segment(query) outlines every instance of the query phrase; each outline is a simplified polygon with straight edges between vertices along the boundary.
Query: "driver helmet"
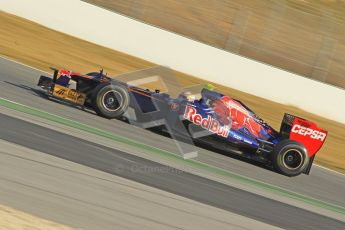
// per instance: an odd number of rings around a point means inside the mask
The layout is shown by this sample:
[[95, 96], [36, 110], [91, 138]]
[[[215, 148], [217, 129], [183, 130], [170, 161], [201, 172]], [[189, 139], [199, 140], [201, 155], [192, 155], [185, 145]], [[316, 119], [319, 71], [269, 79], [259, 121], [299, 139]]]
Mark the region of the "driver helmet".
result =
[[182, 92], [180, 95], [181, 99], [188, 100], [186, 101], [192, 102], [196, 100], [195, 94], [194, 96], [191, 92], [187, 91], [188, 92]]
[[208, 83], [203, 87], [206, 89], [210, 91], [214, 91], [216, 87], [210, 83]]

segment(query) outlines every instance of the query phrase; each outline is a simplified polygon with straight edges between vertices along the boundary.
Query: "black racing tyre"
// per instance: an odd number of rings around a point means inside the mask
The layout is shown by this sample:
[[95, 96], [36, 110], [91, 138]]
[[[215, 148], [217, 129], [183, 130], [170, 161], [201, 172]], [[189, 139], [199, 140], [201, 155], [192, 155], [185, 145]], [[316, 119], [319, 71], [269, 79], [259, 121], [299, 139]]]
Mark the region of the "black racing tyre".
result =
[[92, 96], [92, 106], [96, 113], [100, 116], [110, 119], [120, 119], [127, 109], [129, 105], [130, 99], [127, 89], [125, 87], [118, 85], [107, 84], [103, 84], [96, 87]]
[[300, 174], [304, 171], [307, 166], [309, 162], [309, 158], [308, 153], [305, 147], [300, 143], [296, 141], [292, 140], [283, 140], [275, 146], [273, 151], [272, 162], [274, 169], [280, 173], [290, 177], [296, 176]]

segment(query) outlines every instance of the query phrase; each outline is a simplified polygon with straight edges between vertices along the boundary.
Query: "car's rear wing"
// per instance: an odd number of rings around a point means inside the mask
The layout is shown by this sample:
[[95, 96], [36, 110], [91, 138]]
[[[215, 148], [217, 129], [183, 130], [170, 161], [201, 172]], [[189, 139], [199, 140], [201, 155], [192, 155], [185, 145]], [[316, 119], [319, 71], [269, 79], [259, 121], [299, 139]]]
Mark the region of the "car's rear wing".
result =
[[319, 128], [316, 124], [305, 119], [286, 113], [282, 121], [280, 131], [283, 137], [289, 139], [297, 141], [303, 144], [306, 148], [308, 152], [310, 160], [307, 168], [305, 173], [308, 174], [312, 165], [315, 156], [322, 146], [326, 139], [328, 132]]
[[59, 82], [61, 78], [59, 72], [65, 73], [66, 71], [69, 75], [70, 73], [71, 72], [64, 70], [59, 71], [59, 70], [52, 67], [49, 68], [54, 71], [53, 78], [41, 75], [40, 77], [37, 85], [48, 92], [48, 94], [54, 97], [80, 105], [84, 105], [86, 99], [86, 95], [84, 93], [78, 92], [74, 89], [69, 88], [68, 85], [70, 78], [68, 77]]

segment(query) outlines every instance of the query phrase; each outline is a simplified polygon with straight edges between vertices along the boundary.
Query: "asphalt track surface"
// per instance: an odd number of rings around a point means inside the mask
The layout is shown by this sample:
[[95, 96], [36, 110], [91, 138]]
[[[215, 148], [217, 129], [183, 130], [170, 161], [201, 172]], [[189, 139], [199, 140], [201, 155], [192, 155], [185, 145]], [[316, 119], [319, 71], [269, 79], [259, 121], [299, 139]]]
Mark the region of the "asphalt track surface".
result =
[[[126, 153], [95, 144], [78, 138], [54, 131], [34, 124], [4, 115], [0, 115], [1, 122], [0, 127], [1, 132], [0, 139], [77, 163], [112, 174], [119, 176], [154, 187], [197, 201], [216, 207], [272, 225], [286, 229], [305, 229], [309, 228], [314, 229], [318, 228], [323, 229], [340, 229], [345, 226], [345, 223], [288, 205], [210, 180], [188, 173], [184, 172]], [[141, 171], [135, 169], [145, 168], [160, 169], [153, 172], [137, 173]], [[284, 215], [271, 215], [280, 213]]]
[[[235, 212], [271, 224], [285, 228], [300, 229], [340, 229], [344, 227], [344, 223], [324, 217], [265, 198], [190, 174], [184, 174], [179, 172], [171, 175], [171, 184], [164, 173], [163, 178], [153, 180], [152, 174], [149, 178], [137, 178], [138, 174], [132, 175], [128, 173], [127, 178], [138, 181], [197, 200]], [[127, 137], [173, 151], [170, 139], [139, 129], [118, 121], [110, 121], [82, 111], [41, 98], [32, 90], [35, 86], [39, 72], [27, 67], [1, 59], [0, 64], [0, 96], [17, 102], [89, 124], [103, 129], [117, 132]], [[241, 174], [308, 195], [343, 207], [345, 202], [343, 196], [345, 183], [343, 176], [320, 168], [314, 167], [310, 176], [303, 176], [296, 178], [286, 178], [270, 171], [235, 159], [205, 150], [199, 152], [198, 160], [231, 170]], [[109, 165], [109, 161], [96, 162], [102, 159], [92, 157], [86, 161], [85, 158], [69, 155], [59, 157], [75, 157], [77, 161], [85, 161], [80, 163], [106, 171], [110, 172], [115, 169]], [[12, 124], [4, 130], [18, 129], [23, 130], [19, 125], [33, 125], [28, 123], [22, 124], [18, 121], [10, 122], [11, 118], [1, 117], [1, 125]], [[31, 146], [24, 141], [27, 136], [20, 138], [15, 136], [1, 137], [16, 143], [34, 148], [40, 145]], [[53, 132], [46, 136], [53, 135], [52, 141], [57, 140], [61, 143], [68, 143], [60, 133], [45, 129], [41, 132]], [[214, 185], [221, 193], [217, 196], [209, 196], [214, 193], [214, 186], [210, 191], [208, 185]], [[46, 146], [43, 152], [52, 154], [53, 148]], [[191, 186], [190, 176], [196, 184], [199, 180], [207, 182]], [[139, 158], [141, 162], [150, 165], [156, 163]], [[126, 167], [121, 166], [121, 172], [126, 172]], [[272, 213], [285, 213], [279, 217]], [[232, 202], [228, 202], [232, 197], [238, 197]], [[110, 150], [100, 146], [105, 152]], [[4, 118], [10, 119], [6, 122], [2, 122]], [[85, 149], [78, 149], [79, 154]], [[64, 148], [65, 144], [56, 147]], [[54, 134], [60, 137], [55, 139]], [[178, 180], [187, 180], [182, 183]], [[198, 186], [206, 186], [205, 189]], [[121, 155], [125, 153], [116, 152]], [[31, 127], [35, 129], [40, 127]], [[133, 158], [130, 154], [128, 157]], [[324, 224], [324, 228], [320, 227]]]
[[[100, 171], [95, 169], [21, 146], [0, 139], [0, 164], [1, 168], [0, 175], [0, 204], [48, 220], [78, 229], [85, 229], [138, 230], [186, 229], [249, 230], [278, 230], [282, 229], [237, 214], [208, 205], [121, 177]], [[0, 217], [0, 229], [6, 229], [6, 224]], [[38, 223], [34, 222], [31, 228], [40, 227]], [[47, 229], [46, 226], [39, 229]]]

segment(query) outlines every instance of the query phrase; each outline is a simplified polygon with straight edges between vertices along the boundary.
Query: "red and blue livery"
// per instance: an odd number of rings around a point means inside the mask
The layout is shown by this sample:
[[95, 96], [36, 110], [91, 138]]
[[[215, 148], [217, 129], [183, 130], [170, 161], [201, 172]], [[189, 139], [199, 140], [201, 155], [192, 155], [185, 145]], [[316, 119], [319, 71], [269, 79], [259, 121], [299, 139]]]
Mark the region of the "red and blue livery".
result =
[[110, 119], [120, 119], [144, 128], [154, 128], [164, 132], [168, 132], [175, 138], [190, 138], [196, 143], [223, 151], [239, 154], [244, 157], [252, 159], [273, 167], [277, 172], [289, 176], [296, 176], [302, 173], [309, 174], [316, 154], [321, 148], [327, 137], [327, 131], [321, 129], [314, 123], [305, 119], [289, 114], [285, 114], [279, 130], [274, 129], [244, 104], [240, 101], [207, 88], [202, 89], [198, 96], [187, 92], [181, 93], [177, 98], [173, 98], [168, 94], [141, 88], [110, 78], [103, 74], [103, 71], [91, 73], [84, 75], [70, 71], [53, 69], [55, 74], [51, 77], [41, 76], [38, 85], [46, 91], [49, 97], [60, 99], [94, 110], [100, 116]]

